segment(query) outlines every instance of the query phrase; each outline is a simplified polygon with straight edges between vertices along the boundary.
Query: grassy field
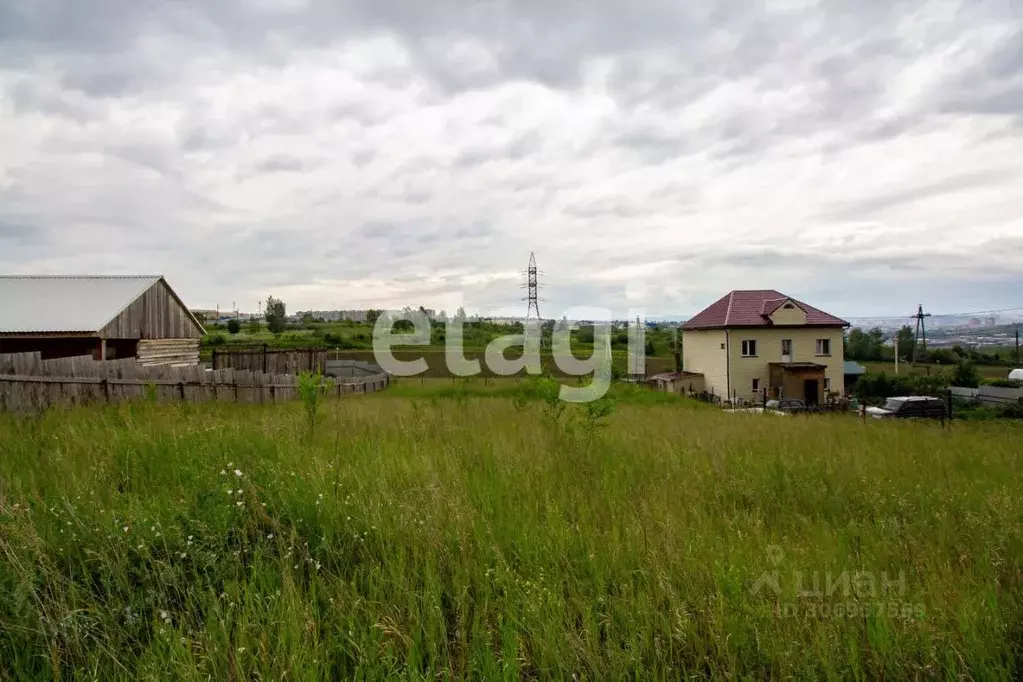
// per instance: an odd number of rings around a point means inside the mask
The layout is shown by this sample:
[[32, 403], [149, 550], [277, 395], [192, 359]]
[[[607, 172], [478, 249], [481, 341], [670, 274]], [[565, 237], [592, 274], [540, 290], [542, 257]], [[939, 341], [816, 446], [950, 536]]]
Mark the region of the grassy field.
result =
[[401, 394], [414, 388], [399, 382], [394, 393], [326, 403], [312, 432], [300, 406], [139, 405], [49, 413], [39, 418], [0, 418], [0, 677], [31, 679], [488, 679], [870, 678], [1019, 679], [1023, 671], [1023, 428], [1007, 423], [954, 424], [862, 423], [853, 417], [788, 418], [728, 413], [684, 401], [623, 389], [604, 427], [573, 405], [557, 420], [542, 405], [494, 397]]

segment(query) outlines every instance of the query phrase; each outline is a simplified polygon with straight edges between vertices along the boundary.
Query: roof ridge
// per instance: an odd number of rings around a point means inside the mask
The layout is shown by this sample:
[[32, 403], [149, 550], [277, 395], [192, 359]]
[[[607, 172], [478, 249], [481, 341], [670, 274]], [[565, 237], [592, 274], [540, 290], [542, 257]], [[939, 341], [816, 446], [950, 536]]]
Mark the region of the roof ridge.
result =
[[0, 275], [1, 279], [158, 279], [164, 276], [154, 274], [152, 275]]
[[726, 310], [725, 317], [724, 321], [726, 326], [728, 325], [735, 293], [736, 293], [736, 290], [732, 290], [728, 295], [728, 304]]

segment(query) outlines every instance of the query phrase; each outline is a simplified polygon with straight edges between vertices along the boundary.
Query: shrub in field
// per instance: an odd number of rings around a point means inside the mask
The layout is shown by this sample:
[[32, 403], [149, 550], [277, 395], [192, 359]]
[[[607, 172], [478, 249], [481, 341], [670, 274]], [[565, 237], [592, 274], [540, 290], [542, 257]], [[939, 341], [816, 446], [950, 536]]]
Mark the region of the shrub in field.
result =
[[1004, 378], [994, 379], [985, 380], [981, 383], [994, 387], [1007, 388], [1018, 388], [1023, 387], [1023, 382]]
[[972, 362], [966, 361], [959, 361], [955, 367], [950, 378], [951, 384], [954, 386], [970, 388], [975, 388], [979, 386], [981, 377], [976, 367]]
[[332, 380], [324, 381], [323, 375], [319, 372], [303, 371], [298, 378], [298, 390], [310, 432], [315, 429], [318, 412], [323, 397], [332, 385]]

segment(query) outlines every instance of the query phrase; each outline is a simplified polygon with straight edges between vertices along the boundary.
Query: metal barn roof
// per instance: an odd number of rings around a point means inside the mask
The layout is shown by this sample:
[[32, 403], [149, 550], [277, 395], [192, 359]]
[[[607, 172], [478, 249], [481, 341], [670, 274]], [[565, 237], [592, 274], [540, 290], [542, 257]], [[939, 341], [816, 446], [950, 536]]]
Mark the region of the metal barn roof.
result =
[[161, 280], [162, 276], [0, 276], [0, 334], [19, 333], [98, 332], [148, 289]]

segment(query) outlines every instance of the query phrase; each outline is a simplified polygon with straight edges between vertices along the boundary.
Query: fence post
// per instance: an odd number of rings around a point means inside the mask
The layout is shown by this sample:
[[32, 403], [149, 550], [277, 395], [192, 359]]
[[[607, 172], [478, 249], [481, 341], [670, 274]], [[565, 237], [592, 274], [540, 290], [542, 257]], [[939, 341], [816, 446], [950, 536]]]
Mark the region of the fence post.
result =
[[217, 349], [213, 347], [212, 354], [212, 366], [213, 370], [217, 370], [218, 369], [217, 360]]
[[109, 386], [107, 378], [104, 378], [101, 380], [105, 401], [108, 405], [110, 401]]
[[953, 406], [952, 393], [951, 388], [946, 389], [947, 409], [947, 414], [949, 422], [951, 422], [953, 418]]
[[178, 385], [179, 391], [179, 395], [182, 402], [186, 401], [185, 400], [185, 385], [184, 381], [180, 381]]
[[276, 385], [273, 383], [271, 383], [270, 386], [271, 397], [272, 403], [276, 403]]
[[262, 350], [262, 371], [264, 374], [267, 373], [267, 344], [264, 342]]

